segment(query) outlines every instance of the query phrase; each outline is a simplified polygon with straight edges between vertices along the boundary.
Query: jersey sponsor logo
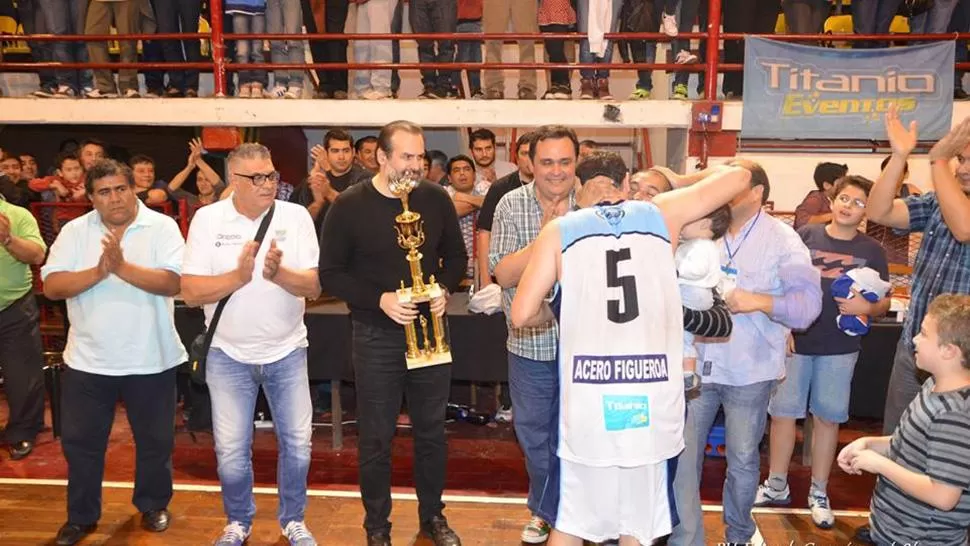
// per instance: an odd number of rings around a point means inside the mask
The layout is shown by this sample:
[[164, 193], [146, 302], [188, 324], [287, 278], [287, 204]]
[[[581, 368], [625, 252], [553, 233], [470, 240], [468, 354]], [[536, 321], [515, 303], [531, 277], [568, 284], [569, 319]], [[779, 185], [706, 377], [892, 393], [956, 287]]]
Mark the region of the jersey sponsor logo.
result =
[[629, 355], [605, 356], [575, 355], [574, 360], [572, 377], [573, 383], [602, 384], [643, 383], [663, 382], [668, 380], [668, 369], [666, 355]]
[[646, 427], [650, 426], [649, 407], [649, 397], [645, 396], [619, 395], [606, 395], [602, 396], [605, 427], [607, 431], [619, 431]]

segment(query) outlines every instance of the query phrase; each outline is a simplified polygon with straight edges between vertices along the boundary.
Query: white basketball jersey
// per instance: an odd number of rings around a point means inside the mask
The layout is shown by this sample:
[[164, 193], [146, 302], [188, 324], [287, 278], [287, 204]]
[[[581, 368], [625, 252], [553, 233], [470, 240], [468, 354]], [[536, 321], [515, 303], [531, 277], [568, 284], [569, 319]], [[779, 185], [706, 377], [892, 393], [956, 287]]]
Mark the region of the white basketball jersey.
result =
[[683, 317], [672, 247], [662, 214], [654, 204], [634, 201], [593, 207], [570, 213], [559, 220], [562, 250], [558, 303], [560, 330], [560, 411], [558, 456], [588, 466], [638, 466], [657, 463], [678, 455], [684, 446], [685, 407], [682, 356], [683, 348]]

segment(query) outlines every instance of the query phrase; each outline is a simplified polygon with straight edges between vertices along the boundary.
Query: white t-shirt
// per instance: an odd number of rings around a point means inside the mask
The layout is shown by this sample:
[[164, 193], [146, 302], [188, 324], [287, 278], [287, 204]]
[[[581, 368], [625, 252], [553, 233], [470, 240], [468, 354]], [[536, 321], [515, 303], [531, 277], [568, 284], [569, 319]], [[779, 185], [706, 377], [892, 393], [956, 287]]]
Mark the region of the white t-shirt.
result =
[[675, 254], [675, 258], [678, 276], [679, 285], [711, 289], [717, 287], [723, 275], [720, 264], [720, 249], [714, 241], [707, 239], [693, 239], [682, 242], [678, 247]]
[[[305, 300], [290, 293], [262, 276], [265, 257], [273, 239], [282, 253], [282, 266], [297, 270], [317, 269], [319, 261], [319, 245], [311, 216], [303, 206], [276, 200], [274, 215], [256, 257], [252, 280], [233, 294], [227, 303], [213, 337], [212, 346], [220, 349], [236, 361], [254, 364], [266, 364], [278, 361], [297, 348], [308, 346], [307, 331], [304, 322]], [[226, 199], [198, 210], [192, 221], [185, 250], [183, 275], [215, 276], [237, 269], [239, 256], [245, 243], [253, 240], [265, 213], [253, 221], [236, 211], [233, 199]], [[217, 303], [204, 305], [206, 325], [210, 324]]]

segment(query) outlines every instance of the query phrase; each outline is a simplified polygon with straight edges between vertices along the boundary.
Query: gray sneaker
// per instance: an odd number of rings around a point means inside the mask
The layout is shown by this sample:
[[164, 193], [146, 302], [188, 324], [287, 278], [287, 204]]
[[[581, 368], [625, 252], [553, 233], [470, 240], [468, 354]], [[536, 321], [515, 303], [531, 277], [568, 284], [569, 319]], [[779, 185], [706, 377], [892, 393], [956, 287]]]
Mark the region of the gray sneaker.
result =
[[214, 546], [242, 546], [250, 536], [251, 528], [238, 521], [234, 521], [225, 526], [220, 537], [214, 544]]
[[758, 488], [754, 505], [758, 507], [771, 506], [786, 506], [791, 503], [790, 490], [789, 486], [787, 482], [782, 490], [777, 490], [771, 487], [767, 478]]

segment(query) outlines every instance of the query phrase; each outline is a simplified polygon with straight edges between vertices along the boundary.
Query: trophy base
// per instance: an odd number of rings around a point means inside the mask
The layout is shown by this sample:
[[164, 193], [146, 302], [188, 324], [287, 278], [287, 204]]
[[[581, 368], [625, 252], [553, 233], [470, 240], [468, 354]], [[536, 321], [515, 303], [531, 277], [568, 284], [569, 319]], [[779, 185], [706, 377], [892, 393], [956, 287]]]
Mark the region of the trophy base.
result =
[[435, 352], [428, 354], [422, 354], [412, 358], [406, 357], [406, 360], [407, 370], [418, 369], [438, 365], [449, 364], [453, 361], [451, 351], [441, 352], [442, 353]]
[[419, 292], [414, 290], [412, 286], [396, 290], [397, 297], [399, 303], [413, 303], [415, 304], [428, 302], [442, 295], [442, 289], [437, 283], [425, 285], [425, 290]]

